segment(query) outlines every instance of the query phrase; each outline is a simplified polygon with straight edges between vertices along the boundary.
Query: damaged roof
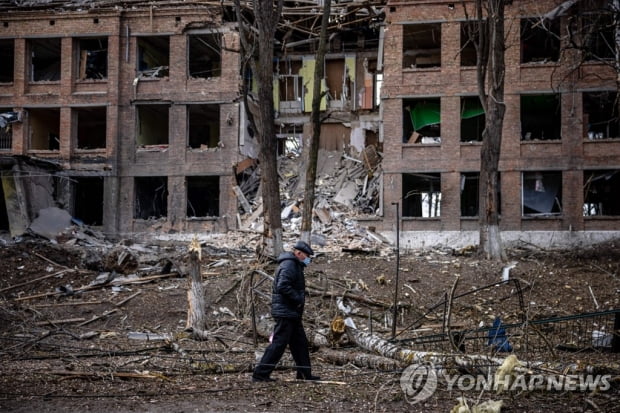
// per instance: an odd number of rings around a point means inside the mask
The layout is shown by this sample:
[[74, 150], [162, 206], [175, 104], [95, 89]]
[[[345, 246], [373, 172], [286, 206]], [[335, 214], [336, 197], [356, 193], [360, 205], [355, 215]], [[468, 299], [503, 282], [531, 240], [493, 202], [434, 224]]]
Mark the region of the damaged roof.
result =
[[[217, 1], [209, 0], [166, 0], [162, 1], [128, 0], [119, 1], [109, 0], [88, 1], [84, 0], [0, 0], [0, 12], [50, 11], [54, 12], [73, 11], [120, 10], [184, 9], [200, 7], [205, 8], [220, 9], [225, 20], [233, 21], [237, 18], [234, 10], [235, 2], [230, 0]], [[351, 43], [356, 43], [360, 38], [364, 40], [362, 48], [377, 48], [372, 42], [378, 40], [378, 27], [382, 24], [385, 17], [385, 6], [388, 0], [358, 1], [335, 0], [331, 5], [328, 33], [351, 39]], [[321, 17], [324, 11], [322, 0], [297, 0], [295, 1], [284, 1], [282, 12], [275, 37], [275, 46], [281, 50], [300, 45], [312, 49], [319, 38], [321, 26]], [[253, 20], [253, 2], [240, 1], [243, 18], [249, 21]]]

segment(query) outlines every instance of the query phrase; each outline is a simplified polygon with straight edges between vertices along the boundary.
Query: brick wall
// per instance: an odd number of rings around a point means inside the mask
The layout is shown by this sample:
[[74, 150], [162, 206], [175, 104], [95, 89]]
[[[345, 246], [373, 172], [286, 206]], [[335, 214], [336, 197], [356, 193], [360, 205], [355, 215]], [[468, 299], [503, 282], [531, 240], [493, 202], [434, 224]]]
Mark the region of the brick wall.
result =
[[[554, 1], [535, 2], [514, 2], [506, 8], [506, 31], [507, 35], [505, 99], [506, 106], [500, 164], [501, 182], [501, 227], [505, 230], [578, 230], [603, 226], [584, 222], [581, 207], [583, 203], [583, 168], [620, 168], [620, 144], [617, 140], [602, 142], [584, 142], [583, 133], [581, 91], [600, 88], [613, 89], [614, 74], [604, 65], [586, 65], [574, 74], [566, 69], [572, 57], [570, 53], [565, 54], [560, 64], [521, 65], [519, 16], [535, 16], [556, 6]], [[466, 18], [461, 3], [449, 8], [450, 1], [425, 2], [391, 3], [387, 17], [388, 24], [385, 47], [385, 80], [382, 92], [383, 97], [385, 193], [385, 224], [395, 218], [390, 203], [399, 201], [402, 193], [401, 174], [406, 173], [441, 172], [442, 180], [441, 219], [410, 219], [403, 224], [404, 230], [458, 230], [464, 227], [472, 229], [471, 219], [460, 219], [459, 173], [479, 170], [480, 158], [480, 144], [461, 144], [459, 106], [460, 96], [477, 95], [476, 68], [461, 68], [458, 56], [460, 44], [460, 22]], [[555, 141], [521, 142], [520, 98], [523, 93], [562, 93], [562, 139]], [[521, 172], [538, 170], [563, 171], [562, 197], [563, 212], [560, 217], [522, 218], [521, 203]], [[441, 97], [441, 145], [402, 144], [402, 100], [417, 97]], [[402, 68], [403, 30], [405, 24], [441, 22], [441, 67], [425, 69]], [[620, 229], [620, 220], [607, 220], [607, 229]]]
[[[15, 13], [2, 17], [8, 24], [0, 27], [0, 36], [15, 39], [15, 72], [13, 84], [0, 84], [0, 105], [26, 111], [30, 108], [50, 107], [60, 109], [60, 151], [36, 151], [36, 156], [58, 161], [73, 175], [104, 176], [104, 228], [107, 233], [121, 233], [153, 229], [187, 230], [186, 211], [185, 175], [221, 175], [220, 211], [223, 223], [211, 220], [191, 222], [192, 230], [210, 230], [227, 228], [226, 217], [236, 214], [236, 201], [233, 194], [226, 190], [232, 175], [232, 165], [239, 160], [237, 145], [239, 109], [236, 101], [239, 91], [239, 63], [237, 34], [224, 25], [212, 10], [195, 8], [190, 9], [168, 10], [161, 8], [152, 10], [83, 12], [77, 11], [56, 12], [43, 10]], [[206, 79], [187, 79], [187, 26], [197, 21], [214, 21], [223, 33], [222, 72], [221, 77]], [[170, 105], [169, 147], [165, 150], [141, 153], [136, 151], [135, 103], [162, 102]], [[220, 131], [223, 146], [216, 151], [188, 152], [185, 135], [187, 120], [186, 105], [192, 103], [220, 104]], [[162, 228], [161, 223], [137, 222], [133, 219], [134, 197], [134, 180], [135, 176], [167, 176], [169, 192], [168, 220]], [[170, 36], [170, 77], [156, 80], [140, 80], [135, 86], [136, 70], [136, 36]], [[61, 38], [61, 80], [53, 82], [29, 83], [29, 39], [51, 37]], [[107, 109], [106, 148], [90, 151], [76, 151], [76, 123], [72, 107], [101, 106]], [[106, 37], [108, 41], [108, 71], [106, 80], [77, 81], [76, 38]], [[12, 154], [32, 155], [28, 137], [28, 116], [23, 123], [14, 125]]]

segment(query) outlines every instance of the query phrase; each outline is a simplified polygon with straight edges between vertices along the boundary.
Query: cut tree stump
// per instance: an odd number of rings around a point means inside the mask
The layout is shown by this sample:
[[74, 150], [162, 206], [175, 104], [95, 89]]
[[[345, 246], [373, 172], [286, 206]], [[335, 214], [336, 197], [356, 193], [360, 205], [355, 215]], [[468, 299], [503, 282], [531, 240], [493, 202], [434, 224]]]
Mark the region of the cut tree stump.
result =
[[189, 268], [190, 275], [189, 279], [188, 300], [188, 314], [186, 326], [186, 330], [191, 331], [193, 338], [202, 340], [207, 338], [206, 327], [205, 302], [205, 296], [202, 283], [202, 279], [200, 267], [201, 255], [201, 247], [196, 238], [190, 243], [189, 250], [189, 259], [190, 263]]

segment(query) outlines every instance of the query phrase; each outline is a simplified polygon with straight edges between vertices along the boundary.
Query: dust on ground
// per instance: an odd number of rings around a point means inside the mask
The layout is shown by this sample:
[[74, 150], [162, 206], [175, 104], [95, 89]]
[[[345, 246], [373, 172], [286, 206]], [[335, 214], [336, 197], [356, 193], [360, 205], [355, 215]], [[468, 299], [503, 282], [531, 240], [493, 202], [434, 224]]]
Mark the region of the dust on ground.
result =
[[[401, 369], [383, 371], [332, 362], [320, 348], [312, 348], [313, 372], [328, 382], [320, 384], [294, 381], [294, 371], [283, 367], [273, 373], [276, 383], [251, 383], [250, 374], [256, 355], [267, 343], [267, 339], [253, 334], [251, 315], [268, 314], [269, 281], [263, 276], [272, 272], [275, 264], [258, 261], [248, 249], [225, 249], [203, 244], [201, 268], [206, 294], [209, 340], [193, 340], [186, 330], [188, 277], [174, 273], [184, 265], [186, 245], [157, 245], [157, 252], [141, 260], [135, 273], [145, 281], [111, 284], [100, 280], [107, 274], [88, 249], [36, 239], [27, 239], [0, 247], [0, 335], [1, 341], [0, 410], [15, 412], [87, 412], [304, 411], [449, 412], [461, 396], [474, 400], [504, 400], [502, 412], [605, 412], [620, 411], [618, 376], [606, 392], [558, 391], [512, 392], [497, 394], [491, 391], [449, 392], [441, 383], [433, 396], [412, 406], [400, 386]], [[526, 246], [508, 249], [508, 263], [484, 261], [468, 251], [437, 250], [401, 251], [397, 260], [395, 252], [344, 251], [320, 253], [305, 273], [312, 288], [304, 319], [309, 338], [326, 329], [344, 304], [357, 326], [387, 339], [391, 334], [394, 294], [398, 295], [397, 332], [399, 339], [438, 332], [445, 323], [446, 306], [441, 304], [451, 293], [449, 327], [459, 331], [490, 325], [497, 316], [506, 324], [519, 322], [524, 315], [531, 321], [620, 308], [620, 249], [614, 241], [588, 248], [550, 251]], [[561, 348], [548, 341], [546, 346], [530, 350], [519, 336], [511, 339], [517, 357], [556, 362], [560, 367], [572, 364], [618, 367], [620, 355], [565, 339]], [[465, 342], [465, 352], [486, 351], [482, 340]], [[430, 351], [447, 351], [445, 340], [418, 348]], [[501, 281], [503, 270], [510, 263], [509, 279], [519, 281], [483, 288]], [[335, 350], [343, 352], [360, 352], [343, 338]], [[345, 294], [366, 299], [338, 301]], [[249, 282], [256, 284], [253, 308]], [[568, 324], [569, 333], [579, 335], [578, 329]], [[128, 274], [113, 274], [117, 281]]]

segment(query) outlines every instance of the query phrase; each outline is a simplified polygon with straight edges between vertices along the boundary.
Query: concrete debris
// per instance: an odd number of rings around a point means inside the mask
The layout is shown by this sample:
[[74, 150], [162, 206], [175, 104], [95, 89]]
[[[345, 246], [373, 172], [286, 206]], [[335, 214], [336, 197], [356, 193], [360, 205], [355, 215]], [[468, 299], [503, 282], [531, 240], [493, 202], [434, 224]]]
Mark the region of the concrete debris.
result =
[[[362, 218], [367, 222], [382, 215], [380, 198], [382, 177], [381, 162], [382, 156], [372, 144], [355, 156], [337, 151], [319, 151], [315, 193], [315, 203], [313, 209], [313, 244], [320, 246], [323, 251], [339, 252], [351, 250], [388, 254], [391, 250], [390, 242], [375, 231], [372, 226], [363, 227], [356, 218]], [[290, 153], [279, 158], [280, 191], [283, 202], [281, 217], [285, 235], [293, 238], [300, 234], [305, 166], [300, 155]], [[251, 206], [253, 212], [249, 213], [247, 206], [241, 205], [238, 218], [239, 228], [243, 231], [254, 231], [258, 233], [263, 231], [262, 210], [262, 202], [259, 189], [260, 179], [257, 164], [245, 161], [236, 165], [240, 189], [243, 196]]]
[[56, 207], [48, 207], [40, 210], [37, 218], [33, 221], [29, 227], [30, 232], [53, 241], [64, 231], [72, 225], [71, 219], [71, 215], [66, 211]]

